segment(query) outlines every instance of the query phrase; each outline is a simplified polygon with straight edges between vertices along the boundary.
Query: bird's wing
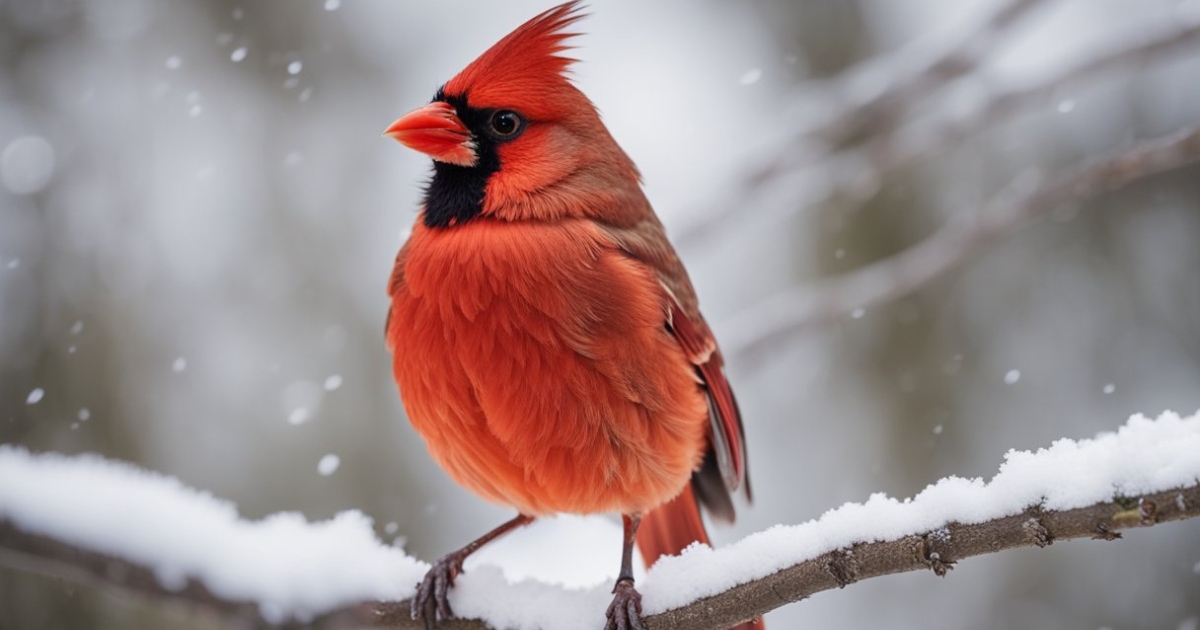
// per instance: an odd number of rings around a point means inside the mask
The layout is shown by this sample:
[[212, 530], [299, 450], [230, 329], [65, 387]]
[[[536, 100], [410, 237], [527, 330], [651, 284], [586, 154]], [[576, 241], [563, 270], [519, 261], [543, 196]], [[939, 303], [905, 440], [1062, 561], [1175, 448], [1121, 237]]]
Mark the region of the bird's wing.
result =
[[[746, 459], [742, 419], [732, 390], [724, 374], [723, 361], [714, 336], [699, 311], [695, 293], [682, 263], [668, 241], [661, 225], [652, 214], [630, 227], [604, 226], [606, 230], [627, 254], [651, 268], [660, 280], [669, 301], [665, 323], [696, 368], [705, 386], [709, 402], [713, 452], [716, 466], [706, 462], [697, 475], [710, 475], [710, 479], [701, 478], [696, 481], [703, 486], [718, 472], [727, 493], [736, 491], [746, 478]], [[718, 515], [725, 511], [725, 507], [704, 501]], [[702, 486], [699, 490], [703, 500], [717, 488], [710, 488], [707, 493]], [[728, 503], [728, 497], [713, 496], [715, 503]], [[727, 509], [732, 516], [732, 505]]]

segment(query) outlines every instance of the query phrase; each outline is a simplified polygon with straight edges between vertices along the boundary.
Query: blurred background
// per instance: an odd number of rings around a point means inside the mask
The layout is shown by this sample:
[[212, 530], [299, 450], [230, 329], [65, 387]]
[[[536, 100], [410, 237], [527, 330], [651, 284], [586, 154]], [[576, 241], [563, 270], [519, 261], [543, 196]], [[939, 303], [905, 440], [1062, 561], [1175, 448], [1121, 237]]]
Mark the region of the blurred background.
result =
[[[317, 520], [354, 507], [374, 516], [381, 536], [428, 560], [461, 545], [511, 515], [460, 490], [434, 466], [404, 418], [382, 337], [390, 264], [415, 217], [428, 160], [379, 134], [502, 35], [550, 3], [353, 0], [242, 1], [0, 0], [0, 442], [70, 453], [92, 451], [166, 473], [233, 502], [251, 519], [289, 509]], [[1045, 176], [1200, 121], [1200, 37], [1042, 92], [1002, 115], [971, 118], [997, 92], [1042, 80], [1109, 50], [1200, 22], [1197, 0], [1042, 0], [985, 38], [980, 27], [1000, 3], [985, 0], [593, 1], [576, 52], [575, 80], [599, 106], [612, 132], [642, 169], [648, 193], [679, 245], [719, 339], [754, 340], [753, 307], [780, 293], [847, 272], [918, 244], [952, 218], [975, 213], [1015, 179]], [[719, 544], [778, 523], [799, 523], [878, 491], [908, 497], [942, 476], [991, 476], [1009, 448], [1029, 449], [1117, 428], [1133, 412], [1197, 411], [1200, 398], [1200, 168], [1191, 165], [1070, 206], [969, 255], [942, 276], [897, 300], [829, 318], [744, 352], [727, 347], [730, 375], [745, 413], [756, 499], [733, 528], [714, 529]], [[1200, 525], [1184, 522], [1131, 533], [1121, 543], [1070, 543], [967, 560], [942, 581], [925, 573], [874, 579], [769, 614], [772, 628], [1180, 628], [1200, 627]], [[145, 628], [180, 625], [178, 618], [96, 591], [0, 567], [0, 628]], [[898, 123], [880, 115], [840, 136], [816, 133], [926, 60], [964, 41], [970, 54], [963, 75], [908, 94]], [[880, 170], [859, 150], [897, 126], [937, 129], [949, 120], [966, 126], [954, 141]], [[753, 175], [769, 165], [788, 166], [766, 182]]]

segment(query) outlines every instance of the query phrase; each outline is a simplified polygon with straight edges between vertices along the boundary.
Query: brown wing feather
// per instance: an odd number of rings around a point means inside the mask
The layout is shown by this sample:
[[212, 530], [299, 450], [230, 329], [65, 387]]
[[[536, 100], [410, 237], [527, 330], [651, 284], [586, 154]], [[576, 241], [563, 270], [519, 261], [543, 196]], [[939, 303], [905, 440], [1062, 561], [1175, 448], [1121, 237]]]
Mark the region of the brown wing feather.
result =
[[626, 226], [604, 225], [606, 229], [625, 252], [655, 270], [671, 300], [666, 323], [692, 361], [705, 385], [710, 402], [710, 419], [712, 423], [712, 443], [721, 477], [728, 492], [737, 491], [745, 478], [745, 450], [741, 415], [723, 370], [723, 361], [715, 339], [699, 311], [697, 298], [685, 268], [667, 239], [664, 229], [653, 213], [648, 211], [638, 221]]

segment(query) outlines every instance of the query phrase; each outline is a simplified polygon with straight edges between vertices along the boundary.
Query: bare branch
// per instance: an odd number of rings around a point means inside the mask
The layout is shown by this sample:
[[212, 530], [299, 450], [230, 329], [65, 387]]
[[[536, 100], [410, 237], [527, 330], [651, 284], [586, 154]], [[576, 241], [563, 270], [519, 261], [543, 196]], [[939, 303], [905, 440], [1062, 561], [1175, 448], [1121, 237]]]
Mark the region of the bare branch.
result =
[[806, 326], [833, 321], [847, 315], [910, 294], [934, 278], [980, 252], [990, 244], [1020, 228], [1026, 221], [1045, 215], [1066, 204], [1075, 204], [1149, 176], [1200, 161], [1200, 127], [1144, 143], [1045, 182], [1035, 170], [1025, 173], [977, 213], [959, 215], [927, 239], [893, 256], [826, 280], [816, 286], [785, 291], [740, 314], [723, 327], [726, 352], [733, 357], [751, 355]]
[[1044, 101], [1067, 86], [1094, 78], [1121, 67], [1144, 63], [1200, 41], [1200, 20], [1163, 29], [1087, 59], [1073, 66], [1025, 84], [1012, 85], [992, 92], [982, 97], [983, 105], [964, 116], [940, 118], [929, 124], [875, 136], [866, 142], [861, 151], [874, 173], [869, 177], [878, 181], [882, 176], [923, 156], [928, 156], [964, 140], [974, 133], [995, 124], [1027, 107]]
[[[676, 240], [684, 247], [719, 233], [727, 221], [745, 218], [745, 200], [761, 187], [790, 172], [799, 182], [834, 181], [828, 190], [814, 193], [786, 212], [795, 214], [820, 204], [836, 203], [846, 209], [862, 205], [876, 193], [877, 186], [861, 186], [859, 182], [880, 182], [891, 172], [956, 145], [978, 132], [1036, 105], [1065, 87], [1090, 80], [1122, 67], [1151, 61], [1200, 42], [1200, 21], [1193, 20], [1141, 37], [1031, 82], [995, 88], [979, 97], [981, 104], [967, 114], [943, 115], [930, 120], [906, 125], [876, 126], [860, 147], [847, 147], [835, 154], [819, 151], [798, 163], [786, 153], [775, 155], [745, 176], [732, 198], [743, 202], [727, 201], [723, 207], [712, 209], [679, 233]], [[838, 173], [848, 168], [854, 169], [853, 177]], [[854, 182], [849, 187], [835, 182]], [[792, 152], [797, 146], [791, 145], [785, 151]]]
[[[876, 576], [927, 569], [942, 577], [961, 559], [1018, 547], [1045, 546], [1059, 540], [1086, 538], [1112, 540], [1121, 537], [1121, 530], [1200, 516], [1200, 481], [1186, 487], [1133, 498], [1116, 497], [1111, 501], [1071, 510], [1055, 511], [1033, 506], [1018, 514], [975, 524], [951, 523], [930, 532], [889, 541], [862, 543], [801, 561], [768, 576], [736, 586], [720, 594], [645, 619], [647, 629], [723, 630], [734, 624], [818, 593]], [[368, 626], [420, 630], [424, 627], [408, 618], [408, 602], [366, 602], [310, 620], [272, 623], [251, 603], [222, 601], [193, 579], [178, 589], [166, 589], [151, 569], [71, 546], [64, 542], [23, 532], [6, 522], [0, 522], [0, 564], [86, 584], [117, 588], [142, 595], [156, 602], [171, 602], [194, 614], [219, 618], [231, 628], [286, 628], [316, 625], [331, 629]], [[489, 630], [482, 621], [455, 619], [438, 626], [446, 630]]]
[[[1046, 0], [1003, 0], [973, 28], [965, 28], [955, 40], [934, 53], [915, 58], [899, 55], [898, 61], [885, 63], [886, 72], [866, 71], [874, 77], [888, 81], [887, 86], [867, 100], [840, 109], [836, 117], [806, 134], [821, 138], [834, 147], [842, 147], [865, 135], [871, 135], [893, 128], [902, 117], [908, 107], [959, 78], [975, 72], [988, 53], [997, 47], [999, 41], [1010, 34], [1012, 28]], [[859, 71], [852, 68], [842, 76], [853, 77]], [[874, 60], [867, 64], [880, 65]]]

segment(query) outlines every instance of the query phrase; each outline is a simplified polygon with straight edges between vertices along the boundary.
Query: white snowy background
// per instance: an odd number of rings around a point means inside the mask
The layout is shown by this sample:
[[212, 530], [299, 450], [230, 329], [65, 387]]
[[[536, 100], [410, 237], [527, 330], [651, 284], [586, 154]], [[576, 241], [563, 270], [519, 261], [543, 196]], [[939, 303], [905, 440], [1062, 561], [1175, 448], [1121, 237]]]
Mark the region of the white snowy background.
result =
[[[378, 135], [398, 115], [428, 100], [437, 86], [499, 37], [549, 3], [332, 0], [273, 2], [0, 0], [0, 441], [40, 451], [93, 452], [161, 472], [234, 503], [246, 518], [294, 510], [315, 521], [354, 508], [373, 518], [379, 536], [428, 561], [511, 516], [455, 487], [430, 461], [403, 417], [382, 342], [385, 280], [414, 213], [427, 160]], [[1200, 172], [1195, 167], [1149, 180], [1031, 227], [900, 302], [806, 333], [764, 355], [733, 360], [729, 370], [745, 414], [757, 503], [741, 510], [737, 527], [713, 531], [719, 545], [778, 523], [798, 523], [877, 491], [908, 497], [944, 475], [991, 476], [1003, 452], [1116, 429], [1131, 413], [1200, 409]], [[954, 36], [992, 3], [979, 1], [633, 2], [596, 0], [582, 28], [575, 76], [644, 173], [649, 194], [672, 232], [681, 232], [733, 191], [743, 168], [784, 143], [817, 80], [859, 61]], [[1055, 169], [1200, 120], [1200, 51], [1195, 48], [1072, 87], [945, 155], [891, 178], [879, 199], [861, 212], [814, 211], [774, 219], [800, 195], [786, 188], [744, 201], [736, 228], [682, 249], [718, 338], [734, 334], [723, 323], [779, 289], [854, 268], [916, 242], [948, 217], [969, 210], [1025, 168]], [[1159, 527], [1116, 544], [1070, 544], [967, 561], [943, 580], [919, 574], [872, 580], [770, 614], [773, 627], [1151, 627], [1193, 629], [1200, 625], [1200, 529], [1186, 523]], [[1050, 0], [991, 58], [989, 81], [1016, 81], [1200, 12], [1196, 0]], [[162, 618], [132, 603], [0, 568], [0, 625], [23, 627], [160, 627]], [[582, 533], [581, 555], [598, 545], [615, 545]]]

